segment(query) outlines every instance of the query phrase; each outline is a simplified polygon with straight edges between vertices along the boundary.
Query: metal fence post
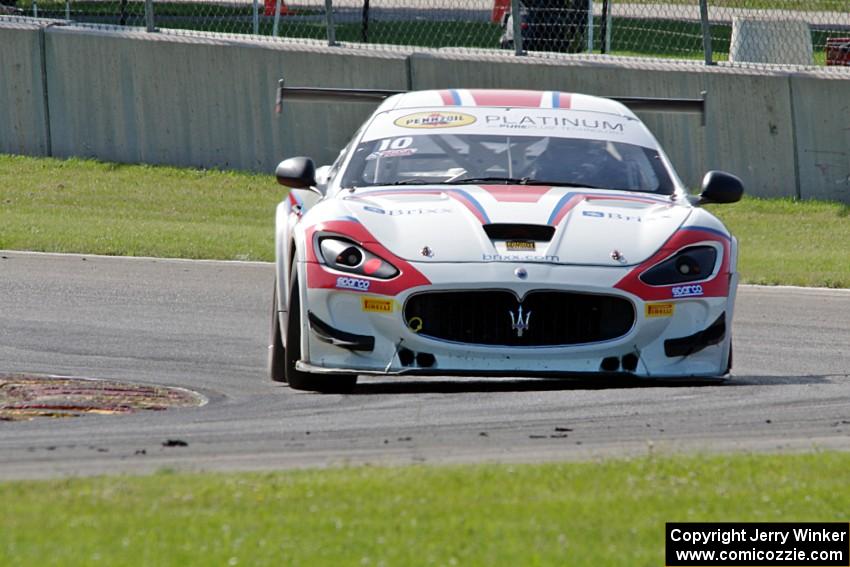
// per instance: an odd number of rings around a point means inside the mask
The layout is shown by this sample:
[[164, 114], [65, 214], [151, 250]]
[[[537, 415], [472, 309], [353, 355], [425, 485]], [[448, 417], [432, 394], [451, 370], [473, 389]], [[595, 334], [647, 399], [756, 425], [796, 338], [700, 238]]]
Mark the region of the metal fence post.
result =
[[32, 3], [32, 5], [33, 17], [36, 18], [38, 17], [38, 11], [37, 0], [33, 0]]
[[368, 29], [370, 9], [370, 4], [369, 0], [364, 0], [362, 9], [361, 14], [361, 43], [368, 43]]
[[155, 32], [154, 11], [153, 0], [145, 0], [145, 12], [146, 28], [148, 32]]
[[65, 3], [65, 19], [66, 21], [70, 21], [71, 17], [70, 18], [71, 11], [70, 4], [70, 0], [66, 0]]
[[589, 53], [593, 53], [594, 42], [594, 38], [593, 27], [594, 23], [593, 4], [593, 0], [587, 0], [587, 47], [586, 51]]
[[259, 35], [259, 0], [253, 0], [253, 4], [252, 8], [253, 10], [252, 14], [253, 24], [253, 35]]
[[600, 53], [605, 54], [610, 53], [610, 23], [611, 25], [610, 16], [610, 0], [603, 0], [601, 21], [600, 26], [600, 38], [601, 44]]
[[281, 0], [276, 0], [275, 5], [275, 11], [273, 23], [273, 29], [272, 34], [274, 38], [278, 37], [280, 16]]
[[511, 0], [511, 13], [512, 23], [513, 39], [515, 51], [515, 55], [520, 56], [524, 55], [522, 29], [522, 12], [520, 0]]
[[708, 0], [700, 0], [700, 14], [702, 31], [705, 62], [706, 65], [713, 65], [712, 39], [709, 19], [708, 14]]
[[333, 0], [325, 0], [326, 22], [328, 46], [336, 46], [335, 31], [335, 24], [333, 14]]

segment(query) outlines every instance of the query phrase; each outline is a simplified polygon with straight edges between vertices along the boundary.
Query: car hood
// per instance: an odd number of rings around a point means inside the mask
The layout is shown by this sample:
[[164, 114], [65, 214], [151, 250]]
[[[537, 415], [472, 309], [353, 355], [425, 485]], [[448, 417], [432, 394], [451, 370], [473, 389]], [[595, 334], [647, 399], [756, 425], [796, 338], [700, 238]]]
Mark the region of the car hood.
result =
[[[693, 209], [689, 205], [676, 203], [668, 196], [631, 192], [533, 186], [472, 186], [450, 187], [442, 185], [411, 188], [392, 188], [361, 190], [339, 198], [347, 215], [356, 219], [384, 246], [398, 256], [410, 261], [426, 262], [537, 261], [561, 264], [620, 266], [641, 263], [655, 253], [683, 223]], [[527, 228], [496, 225], [536, 225], [551, 233], [549, 238], [526, 234]]]

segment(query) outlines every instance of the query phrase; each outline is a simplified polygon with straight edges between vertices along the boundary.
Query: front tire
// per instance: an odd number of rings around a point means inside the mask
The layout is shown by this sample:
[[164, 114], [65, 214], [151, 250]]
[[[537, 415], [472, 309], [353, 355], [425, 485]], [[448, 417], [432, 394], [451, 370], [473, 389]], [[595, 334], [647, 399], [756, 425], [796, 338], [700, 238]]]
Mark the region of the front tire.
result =
[[278, 285], [277, 280], [275, 280], [272, 300], [270, 338], [268, 368], [270, 379], [275, 382], [286, 382], [285, 363], [285, 349], [282, 343], [282, 336], [277, 301], [277, 293]]
[[357, 382], [357, 375], [319, 375], [297, 370], [296, 365], [301, 357], [301, 331], [302, 327], [300, 301], [300, 291], [296, 268], [293, 264], [288, 304], [286, 338], [285, 361], [284, 367], [286, 380], [291, 388], [298, 390], [304, 390], [328, 393], [346, 393], [351, 391]]

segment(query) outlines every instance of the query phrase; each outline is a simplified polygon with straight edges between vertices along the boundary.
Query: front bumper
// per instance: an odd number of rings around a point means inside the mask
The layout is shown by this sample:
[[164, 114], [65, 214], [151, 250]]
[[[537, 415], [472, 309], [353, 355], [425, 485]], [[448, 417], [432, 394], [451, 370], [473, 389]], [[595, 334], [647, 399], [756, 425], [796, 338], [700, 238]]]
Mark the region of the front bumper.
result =
[[[732, 319], [736, 276], [732, 278], [729, 297], [694, 297], [647, 302], [632, 294], [612, 287], [632, 268], [587, 267], [494, 262], [473, 264], [418, 263], [414, 266], [431, 281], [431, 285], [407, 289], [392, 297], [347, 290], [309, 288], [301, 292], [304, 311], [333, 329], [351, 336], [374, 337], [373, 349], [352, 349], [328, 339], [328, 329], [319, 329], [305, 321], [302, 337], [302, 360], [298, 368], [311, 372], [335, 373], [451, 375], [456, 374], [496, 375], [552, 375], [626, 372], [637, 376], [656, 377], [717, 376], [726, 372], [730, 340], [728, 326]], [[610, 341], [566, 346], [488, 346], [450, 342], [419, 335], [409, 327], [403, 316], [405, 301], [412, 295], [423, 291], [508, 289], [521, 298], [531, 290], [549, 290], [621, 296], [634, 304], [636, 316], [634, 326], [625, 335]], [[665, 342], [701, 335], [722, 316], [727, 325], [720, 339], [709, 341], [683, 356], [665, 351]], [[517, 267], [524, 267], [528, 277], [520, 280], [514, 273]], [[646, 308], [661, 303], [662, 309]], [[505, 325], [512, 324], [505, 313]]]

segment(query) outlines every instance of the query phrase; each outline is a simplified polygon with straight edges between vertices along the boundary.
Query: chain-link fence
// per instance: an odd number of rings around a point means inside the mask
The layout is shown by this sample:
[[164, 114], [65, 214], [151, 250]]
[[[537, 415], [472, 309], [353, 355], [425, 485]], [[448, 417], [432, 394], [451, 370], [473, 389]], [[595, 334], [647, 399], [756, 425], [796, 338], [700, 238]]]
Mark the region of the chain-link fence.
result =
[[91, 24], [146, 27], [150, 31], [169, 28], [199, 32], [246, 34], [269, 38], [307, 38], [325, 41], [330, 45], [389, 46], [471, 49], [501, 49], [518, 55], [549, 56], [557, 53], [598, 54], [696, 60], [711, 64], [827, 66], [837, 70], [850, 71], [850, 0], [343, 0], [0, 0], [0, 10], [21, 15], [62, 19]]

